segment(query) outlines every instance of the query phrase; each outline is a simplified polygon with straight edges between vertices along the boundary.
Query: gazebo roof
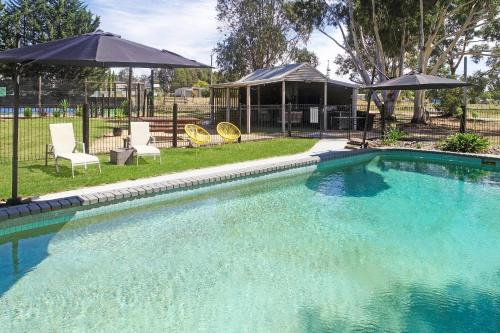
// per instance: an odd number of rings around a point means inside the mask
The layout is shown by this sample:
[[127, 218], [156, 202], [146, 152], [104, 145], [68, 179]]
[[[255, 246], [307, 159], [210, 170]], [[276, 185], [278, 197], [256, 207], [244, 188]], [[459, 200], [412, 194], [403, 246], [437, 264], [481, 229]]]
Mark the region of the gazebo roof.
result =
[[211, 85], [212, 88], [236, 88], [280, 82], [284, 81], [289, 82], [315, 82], [324, 83], [326, 82], [341, 86], [353, 88], [358, 88], [357, 84], [333, 80], [330, 79], [324, 75], [318, 70], [308, 63], [301, 63], [299, 64], [288, 64], [276, 67], [259, 69], [234, 82]]

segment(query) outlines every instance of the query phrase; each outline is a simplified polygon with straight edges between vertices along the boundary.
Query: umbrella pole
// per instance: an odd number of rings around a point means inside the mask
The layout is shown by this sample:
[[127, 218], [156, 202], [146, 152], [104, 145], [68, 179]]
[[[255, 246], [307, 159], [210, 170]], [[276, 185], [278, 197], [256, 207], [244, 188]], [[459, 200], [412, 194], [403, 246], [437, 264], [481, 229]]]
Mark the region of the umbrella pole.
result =
[[14, 78], [14, 92], [13, 115], [13, 127], [12, 138], [13, 142], [12, 151], [12, 176], [11, 183], [12, 187], [11, 192], [11, 197], [8, 202], [9, 204], [13, 205], [21, 203], [21, 199], [18, 195], [18, 157], [19, 135], [19, 115], [20, 93], [20, 83], [19, 66], [17, 63], [15, 67]]

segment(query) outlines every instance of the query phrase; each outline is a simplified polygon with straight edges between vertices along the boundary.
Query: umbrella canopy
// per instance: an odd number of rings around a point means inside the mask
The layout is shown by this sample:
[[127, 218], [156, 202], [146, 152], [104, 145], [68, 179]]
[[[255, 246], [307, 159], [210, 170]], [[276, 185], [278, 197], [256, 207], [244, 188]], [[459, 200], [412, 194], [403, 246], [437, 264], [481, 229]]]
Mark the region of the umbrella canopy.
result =
[[385, 81], [375, 85], [367, 86], [364, 88], [375, 90], [417, 90], [432, 89], [453, 88], [467, 86], [471, 84], [458, 80], [445, 78], [437, 76], [421, 74], [408, 74], [396, 78]]
[[132, 67], [155, 68], [169, 67], [174, 68], [208, 68], [208, 66], [166, 50], [161, 50], [127, 40], [117, 35], [99, 30], [95, 32], [34, 45], [0, 52], [0, 63], [17, 63], [24, 64], [31, 63], [57, 65], [68, 65], [94, 67]]

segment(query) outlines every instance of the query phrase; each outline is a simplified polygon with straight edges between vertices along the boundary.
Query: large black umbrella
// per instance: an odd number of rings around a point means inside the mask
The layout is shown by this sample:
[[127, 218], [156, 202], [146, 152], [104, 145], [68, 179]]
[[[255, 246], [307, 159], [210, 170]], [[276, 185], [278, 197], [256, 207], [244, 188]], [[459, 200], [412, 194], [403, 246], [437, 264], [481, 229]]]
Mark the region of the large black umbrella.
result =
[[[374, 85], [375, 84], [363, 87], [369, 90], [369, 97], [365, 120], [365, 125], [362, 145], [365, 145], [368, 117], [371, 99], [371, 95], [377, 90], [415, 90], [438, 89], [448, 89], [469, 86], [469, 83], [453, 79], [445, 78], [437, 76], [423, 74], [411, 73], [406, 75], [385, 81]], [[465, 130], [465, 105], [464, 107], [464, 115], [462, 116], [461, 129]], [[382, 115], [382, 122], [384, 128], [385, 119]]]
[[471, 84], [458, 80], [445, 78], [437, 76], [421, 74], [408, 74], [373, 85], [367, 86], [365, 88], [373, 90], [417, 90], [432, 89], [453, 88], [467, 86]]
[[71, 65], [93, 67], [132, 67], [155, 68], [167, 67], [172, 68], [193, 68], [210, 67], [195, 61], [190, 60], [170, 51], [160, 50], [124, 39], [119, 36], [111, 33], [97, 31], [95, 32], [57, 40], [45, 43], [8, 50], [0, 53], [0, 63], [18, 63], [22, 65], [29, 63], [60, 65]]
[[95, 32], [25, 47], [0, 52], [0, 63], [7, 63], [16, 64], [16, 72], [14, 76], [14, 113], [12, 167], [12, 193], [10, 202], [14, 204], [20, 202], [18, 195], [18, 163], [19, 121], [19, 71], [22, 66], [29, 64], [67, 65], [93, 67], [129, 67], [129, 104], [129, 121], [130, 123], [131, 105], [130, 100], [131, 88], [132, 67], [149, 68], [210, 68], [208, 66], [166, 50], [160, 50], [124, 39], [117, 35], [100, 31]]

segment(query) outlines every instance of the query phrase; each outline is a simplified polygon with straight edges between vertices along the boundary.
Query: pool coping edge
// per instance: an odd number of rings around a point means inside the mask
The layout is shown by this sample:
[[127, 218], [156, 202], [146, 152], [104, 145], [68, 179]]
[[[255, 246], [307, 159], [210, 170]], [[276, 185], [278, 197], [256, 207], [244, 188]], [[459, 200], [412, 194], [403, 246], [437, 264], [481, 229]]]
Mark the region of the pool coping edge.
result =
[[0, 225], [1, 229], [14, 226], [16, 218], [77, 207], [95, 206], [115, 202], [170, 192], [182, 188], [186, 189], [240, 179], [246, 177], [268, 174], [315, 164], [329, 160], [379, 152], [417, 152], [427, 154], [434, 154], [492, 160], [500, 163], [500, 157], [493, 155], [475, 154], [448, 152], [433, 150], [422, 150], [410, 148], [390, 147], [378, 147], [374, 148], [345, 151], [330, 151], [308, 155], [301, 154], [295, 155], [290, 155], [290, 160], [278, 162], [266, 162], [261, 165], [211, 173], [205, 175], [181, 178], [144, 185], [133, 186], [112, 190], [74, 196], [70, 196], [47, 200], [34, 200], [29, 203], [10, 207], [0, 208]]

